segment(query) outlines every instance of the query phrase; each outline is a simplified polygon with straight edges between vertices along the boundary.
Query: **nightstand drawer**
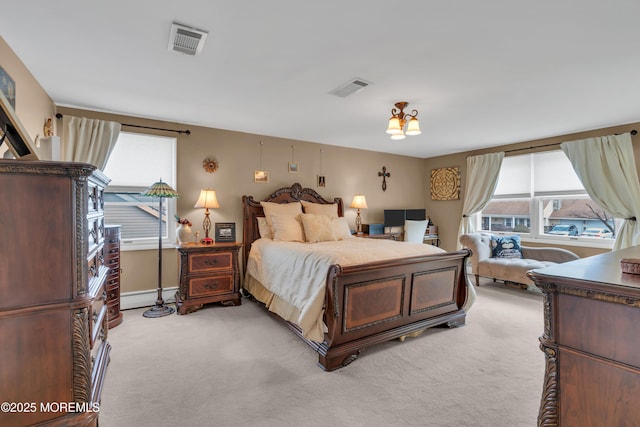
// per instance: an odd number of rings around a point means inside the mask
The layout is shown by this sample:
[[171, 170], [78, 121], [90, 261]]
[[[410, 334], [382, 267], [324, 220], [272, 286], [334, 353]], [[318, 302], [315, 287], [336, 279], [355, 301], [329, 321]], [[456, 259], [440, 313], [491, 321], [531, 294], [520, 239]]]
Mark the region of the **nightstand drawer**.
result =
[[233, 256], [231, 252], [222, 252], [218, 253], [199, 253], [189, 254], [189, 269], [191, 273], [229, 269], [233, 269], [232, 260]]
[[233, 273], [229, 273], [228, 275], [224, 275], [201, 278], [194, 278], [189, 280], [189, 296], [193, 297], [204, 296], [227, 293], [233, 291], [234, 277]]

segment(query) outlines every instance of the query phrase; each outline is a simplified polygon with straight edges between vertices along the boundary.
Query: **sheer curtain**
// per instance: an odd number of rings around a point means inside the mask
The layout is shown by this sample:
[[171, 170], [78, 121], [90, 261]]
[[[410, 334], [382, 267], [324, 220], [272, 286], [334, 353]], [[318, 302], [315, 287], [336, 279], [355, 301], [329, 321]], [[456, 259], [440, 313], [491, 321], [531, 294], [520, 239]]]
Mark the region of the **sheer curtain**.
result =
[[470, 233], [475, 231], [475, 222], [473, 216], [484, 208], [491, 199], [495, 191], [502, 161], [504, 157], [504, 152], [500, 152], [467, 157], [467, 167], [465, 193], [463, 204], [463, 216], [460, 223], [457, 246], [459, 250], [462, 248], [459, 239], [461, 235]]
[[630, 133], [620, 134], [567, 142], [563, 142], [560, 146], [571, 162], [586, 191], [594, 202], [617, 218], [625, 218], [617, 233], [613, 250], [620, 249], [639, 244], [640, 240], [640, 228], [636, 219], [640, 214], [640, 186], [636, 169]]
[[110, 154], [114, 147], [119, 135], [121, 127], [121, 123], [68, 116], [63, 116], [61, 144], [61, 156], [63, 161], [83, 162], [92, 164], [96, 166], [101, 170], [104, 170]]

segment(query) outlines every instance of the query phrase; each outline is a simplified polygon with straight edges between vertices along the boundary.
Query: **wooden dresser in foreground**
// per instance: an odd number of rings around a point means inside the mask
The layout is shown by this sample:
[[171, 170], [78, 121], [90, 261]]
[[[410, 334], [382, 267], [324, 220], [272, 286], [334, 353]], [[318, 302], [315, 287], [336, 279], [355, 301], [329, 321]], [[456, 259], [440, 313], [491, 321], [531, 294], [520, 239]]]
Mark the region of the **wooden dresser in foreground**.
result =
[[107, 312], [105, 283], [108, 269], [104, 263], [104, 189], [109, 180], [92, 165], [76, 163], [0, 160], [0, 311], [0, 402], [5, 402], [0, 413], [0, 426], [46, 425], [57, 426], [97, 426], [101, 393], [111, 348], [107, 340]]
[[200, 308], [206, 303], [220, 302], [226, 305], [241, 305], [240, 287], [239, 254], [242, 244], [237, 242], [223, 243], [218, 242], [213, 244], [207, 244], [189, 243], [178, 246], [180, 258], [180, 279], [179, 288], [176, 294], [177, 314], [187, 314]]
[[538, 422], [538, 426], [612, 427], [638, 425], [640, 417], [640, 275], [623, 273], [619, 261], [624, 258], [640, 258], [640, 246], [629, 248], [532, 271], [527, 274], [544, 293], [544, 332], [540, 340], [546, 360], [546, 368]]

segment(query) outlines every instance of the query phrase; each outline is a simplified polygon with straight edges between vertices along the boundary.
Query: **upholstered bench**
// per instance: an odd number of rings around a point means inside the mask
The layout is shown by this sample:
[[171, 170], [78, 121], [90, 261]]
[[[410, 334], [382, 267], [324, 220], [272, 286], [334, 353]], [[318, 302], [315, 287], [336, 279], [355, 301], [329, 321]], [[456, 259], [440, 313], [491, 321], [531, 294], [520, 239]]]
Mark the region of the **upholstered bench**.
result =
[[460, 243], [465, 247], [471, 249], [472, 253], [470, 259], [472, 270], [476, 280], [476, 286], [479, 286], [479, 280], [481, 276], [503, 281], [507, 284], [516, 284], [524, 289], [534, 284], [525, 274], [532, 269], [543, 268], [552, 265], [578, 259], [577, 255], [570, 251], [564, 249], [551, 247], [529, 247], [520, 245], [519, 235], [509, 236], [498, 236], [483, 232], [460, 235]]

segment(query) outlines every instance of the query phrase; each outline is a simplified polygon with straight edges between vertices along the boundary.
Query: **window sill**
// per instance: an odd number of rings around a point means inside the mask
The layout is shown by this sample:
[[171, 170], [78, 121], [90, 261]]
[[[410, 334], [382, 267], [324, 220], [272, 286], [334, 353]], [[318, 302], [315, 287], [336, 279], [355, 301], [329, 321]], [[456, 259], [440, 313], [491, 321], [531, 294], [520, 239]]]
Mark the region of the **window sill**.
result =
[[566, 246], [587, 247], [605, 249], [613, 249], [614, 239], [598, 239], [574, 237], [562, 238], [556, 238], [548, 236], [530, 237], [532, 236], [521, 236], [521, 240], [524, 244], [528, 242], [556, 246]]

